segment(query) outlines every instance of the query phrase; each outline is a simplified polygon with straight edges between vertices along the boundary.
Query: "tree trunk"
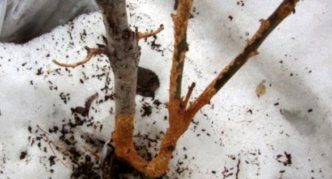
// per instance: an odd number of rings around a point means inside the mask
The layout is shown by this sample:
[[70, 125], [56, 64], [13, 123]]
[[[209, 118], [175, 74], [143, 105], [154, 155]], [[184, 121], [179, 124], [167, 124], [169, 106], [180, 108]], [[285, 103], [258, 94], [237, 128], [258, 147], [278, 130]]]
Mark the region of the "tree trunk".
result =
[[108, 43], [107, 47], [108, 53], [115, 79], [115, 88], [116, 106], [115, 104], [116, 111], [116, 115], [120, 114], [124, 115], [131, 114], [135, 114], [135, 100], [137, 80], [137, 71], [140, 54], [140, 49], [137, 42], [136, 33], [132, 31], [129, 27], [127, 18], [126, 7], [126, 0], [97, 0], [98, 5], [99, 5], [103, 12], [104, 23], [106, 28], [106, 32]]
[[[241, 53], [219, 74], [193, 103], [189, 103], [190, 96], [195, 84], [193, 83], [189, 88], [184, 99], [181, 94], [182, 78], [186, 53], [188, 51], [187, 36], [187, 30], [188, 22], [192, 5], [192, 0], [182, 0], [178, 2], [176, 13], [172, 15], [175, 33], [174, 34], [175, 39], [174, 46], [172, 66], [170, 78], [169, 101], [168, 105], [169, 117], [169, 126], [162, 141], [158, 155], [150, 161], [145, 160], [137, 154], [133, 141], [136, 87], [137, 79], [137, 68], [140, 54], [138, 43], [139, 35], [129, 29], [127, 18], [125, 0], [95, 0], [103, 11], [104, 21], [106, 28], [108, 43], [107, 49], [115, 79], [116, 114], [115, 119], [115, 130], [112, 138], [115, 144], [115, 154], [130, 163], [134, 168], [148, 176], [154, 177], [158, 177], [167, 172], [168, 168], [168, 164], [175, 149], [177, 141], [188, 128], [195, 114], [204, 106], [209, 103], [211, 99], [221, 88], [248, 60], [251, 57], [258, 54], [257, 50], [264, 40], [280, 22], [293, 12], [296, 4], [299, 0], [284, 0], [278, 8], [272, 14], [267, 20], [263, 20], [260, 27], [252, 38], [248, 42], [243, 52]], [[112, 176], [106, 171], [110, 169], [111, 160], [104, 160], [102, 169], [105, 173], [103, 179], [108, 179]], [[105, 158], [109, 157], [108, 153], [106, 152]]]
[[[108, 55], [114, 75], [115, 103], [116, 125], [116, 129], [113, 134], [113, 139], [115, 140], [116, 150], [123, 147], [124, 144], [119, 143], [117, 139], [123, 138], [132, 141], [133, 137], [135, 106], [135, 101], [137, 81], [137, 72], [140, 53], [140, 47], [139, 49], [136, 33], [131, 30], [128, 23], [126, 8], [126, 0], [96, 0], [97, 3], [102, 10], [108, 43], [107, 47]], [[106, 171], [103, 168], [102, 173], [103, 178], [107, 178], [110, 177], [110, 170]], [[105, 165], [109, 165], [107, 159], [104, 159], [105, 168], [110, 168]], [[118, 131], [127, 131], [127, 133], [123, 133]]]

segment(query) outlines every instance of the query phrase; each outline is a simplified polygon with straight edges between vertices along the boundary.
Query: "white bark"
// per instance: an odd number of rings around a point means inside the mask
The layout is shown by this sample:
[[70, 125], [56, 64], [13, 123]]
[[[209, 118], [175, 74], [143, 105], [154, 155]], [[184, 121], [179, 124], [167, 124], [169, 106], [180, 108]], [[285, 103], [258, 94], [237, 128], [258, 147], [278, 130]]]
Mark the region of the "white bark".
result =
[[109, 57], [114, 75], [115, 79], [116, 114], [131, 114], [135, 113], [135, 100], [137, 81], [137, 71], [140, 53], [140, 49], [136, 37], [136, 33], [129, 28], [126, 10], [126, 0], [95, 0], [103, 12], [104, 21], [106, 29], [108, 43], [107, 47], [109, 52]]

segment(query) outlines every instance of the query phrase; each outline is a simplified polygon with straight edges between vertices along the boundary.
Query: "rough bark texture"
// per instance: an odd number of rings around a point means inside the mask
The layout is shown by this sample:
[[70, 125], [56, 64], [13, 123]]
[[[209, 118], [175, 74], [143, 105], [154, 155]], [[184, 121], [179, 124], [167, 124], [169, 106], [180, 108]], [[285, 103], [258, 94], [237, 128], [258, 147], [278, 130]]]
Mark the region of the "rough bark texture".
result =
[[135, 113], [135, 100], [137, 80], [137, 71], [140, 53], [140, 49], [137, 42], [136, 33], [132, 31], [129, 27], [127, 18], [126, 7], [126, 0], [96, 0], [97, 4], [101, 7], [104, 17], [104, 21], [106, 29], [108, 42], [107, 46], [109, 57], [114, 75], [115, 79], [116, 114], [131, 114]]
[[[136, 33], [129, 28], [126, 10], [126, 0], [95, 0], [101, 9], [103, 14], [104, 22], [107, 34], [106, 34], [108, 43], [107, 46], [108, 53], [114, 75], [115, 103], [115, 130], [113, 134], [113, 139], [115, 143], [116, 150], [115, 151], [116, 155], [122, 158], [126, 159], [128, 158], [123, 157], [123, 150], [136, 152], [133, 143], [134, 120], [135, 108], [135, 100], [137, 81], [137, 71], [140, 53]], [[110, 175], [103, 166], [102, 174], [103, 178], [108, 179]], [[103, 165], [107, 165], [107, 158], [103, 160]]]
[[[125, 7], [125, 0], [96, 0], [97, 4], [101, 7], [104, 17], [104, 22], [106, 27], [108, 44], [107, 48], [115, 78], [116, 112], [115, 130], [113, 134], [113, 139], [116, 147], [115, 151], [116, 155], [127, 161], [138, 170], [149, 176], [156, 177], [160, 176], [168, 170], [168, 165], [178, 139], [186, 130], [189, 125], [190, 121], [185, 121], [185, 125], [177, 125], [185, 115], [184, 111], [178, 108], [182, 103], [180, 99], [181, 91], [180, 85], [176, 85], [177, 92], [171, 94], [176, 94], [176, 100], [172, 101], [169, 109], [170, 113], [170, 126], [162, 142], [160, 151], [158, 156], [151, 161], [147, 161], [137, 154], [133, 142], [135, 97], [137, 66], [139, 55], [139, 49], [137, 42], [136, 34], [129, 29]], [[185, 53], [187, 51], [186, 34], [187, 24], [190, 14], [192, 0], [184, 0], [180, 4], [178, 14], [174, 15], [173, 19], [176, 25], [176, 40], [175, 47], [177, 52], [174, 56], [174, 60], [175, 58], [183, 64], [175, 67], [182, 72]], [[181, 84], [182, 74], [176, 78], [177, 84]], [[181, 26], [182, 22], [186, 25]]]
[[[107, 46], [108, 54], [111, 64], [112, 70], [114, 74], [115, 104], [115, 110], [116, 114], [115, 121], [115, 130], [113, 134], [113, 139], [115, 143], [116, 151], [115, 150], [116, 155], [124, 159], [122, 149], [130, 149], [135, 151], [132, 143], [133, 137], [135, 106], [135, 100], [137, 81], [137, 71], [140, 53], [136, 33], [129, 28], [126, 10], [126, 0], [96, 0], [97, 3], [102, 10], [104, 22], [107, 34], [106, 34], [108, 43]], [[102, 165], [104, 165], [102, 172], [103, 178], [108, 179], [110, 175], [105, 167], [108, 161], [105, 158]]]
[[192, 0], [179, 0], [177, 6], [176, 14], [172, 15], [175, 30], [174, 37], [175, 39], [171, 72], [170, 79], [169, 102], [168, 106], [169, 114], [169, 126], [163, 139], [158, 156], [150, 161], [144, 160], [136, 151], [133, 140], [135, 105], [135, 98], [137, 66], [139, 55], [139, 48], [137, 42], [138, 36], [129, 29], [127, 19], [125, 4], [125, 0], [96, 0], [103, 11], [107, 33], [108, 43], [108, 52], [115, 77], [116, 111], [115, 130], [113, 134], [113, 140], [115, 144], [115, 152], [117, 156], [129, 162], [134, 168], [148, 176], [153, 177], [158, 177], [167, 172], [169, 162], [178, 140], [181, 136], [188, 128], [194, 116], [204, 105], [208, 104], [210, 100], [231, 77], [247, 62], [249, 58], [257, 54], [257, 49], [274, 28], [285, 18], [294, 11], [294, 7], [298, 0], [284, 0], [274, 13], [266, 20], [262, 20], [262, 24], [256, 33], [248, 43], [243, 51], [224, 69], [220, 73], [210, 84], [194, 103], [188, 107], [190, 96], [195, 85], [191, 85], [184, 100], [181, 93], [182, 77], [186, 52], [188, 51], [187, 36], [186, 36], [189, 17], [192, 5]]

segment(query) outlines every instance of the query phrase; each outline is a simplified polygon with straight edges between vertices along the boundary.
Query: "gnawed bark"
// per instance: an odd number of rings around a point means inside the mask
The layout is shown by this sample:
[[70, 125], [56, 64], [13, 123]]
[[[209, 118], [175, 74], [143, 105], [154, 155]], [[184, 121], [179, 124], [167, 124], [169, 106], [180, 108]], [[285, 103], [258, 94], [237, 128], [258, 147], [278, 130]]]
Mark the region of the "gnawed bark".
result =
[[168, 106], [169, 114], [169, 126], [162, 141], [158, 155], [150, 161], [143, 159], [136, 151], [133, 140], [134, 124], [137, 65], [139, 60], [138, 35], [129, 29], [126, 12], [126, 0], [96, 0], [103, 11], [107, 35], [108, 43], [107, 49], [115, 78], [116, 109], [115, 128], [112, 138], [115, 144], [115, 152], [117, 156], [125, 160], [139, 171], [150, 177], [158, 177], [167, 172], [169, 162], [178, 140], [188, 128], [194, 116], [204, 105], [208, 104], [211, 99], [230, 78], [247, 62], [249, 58], [257, 54], [257, 49], [274, 28], [293, 11], [298, 0], [284, 0], [274, 13], [267, 20], [263, 20], [259, 29], [246, 46], [243, 52], [238, 55], [210, 84], [194, 103], [188, 107], [189, 99], [191, 95], [194, 85], [190, 86], [187, 94], [183, 100], [181, 92], [182, 78], [186, 52], [188, 51], [187, 36], [186, 37], [188, 22], [192, 5], [192, 0], [179, 0], [178, 2], [176, 14], [172, 15], [175, 31], [174, 36], [175, 40], [172, 65], [170, 79], [169, 102]]
[[227, 82], [248, 60], [249, 58], [254, 56], [258, 54], [257, 50], [263, 42], [274, 29], [289, 15], [293, 12], [295, 12], [295, 6], [298, 0], [284, 0], [274, 12], [265, 20], [261, 20], [261, 24], [259, 28], [254, 35], [248, 42], [243, 51], [222, 70], [214, 80], [210, 83], [199, 97], [194, 102], [188, 109], [189, 113], [196, 113], [204, 106], [209, 103], [211, 99]]
[[[134, 146], [132, 146], [134, 124], [135, 104], [135, 100], [137, 81], [137, 71], [140, 53], [140, 49], [138, 45], [138, 41], [136, 33], [131, 30], [128, 24], [126, 9], [126, 0], [96, 0], [97, 3], [102, 11], [106, 31], [106, 35], [108, 43], [107, 46], [108, 54], [114, 76], [115, 102], [115, 111], [116, 115], [115, 120], [115, 130], [113, 134], [113, 138], [116, 148], [116, 155], [124, 159], [122, 149], [135, 152]], [[103, 163], [102, 176], [106, 179], [110, 176], [109, 171], [105, 170], [105, 165], [108, 161], [104, 158]]]
[[[176, 100], [172, 100], [172, 106], [170, 106], [170, 126], [162, 142], [160, 151], [157, 157], [151, 161], [147, 161], [138, 155], [133, 143], [135, 95], [136, 84], [137, 66], [139, 55], [139, 48], [137, 42], [136, 34], [129, 29], [125, 7], [125, 0], [96, 0], [97, 4], [101, 7], [104, 17], [104, 21], [106, 28], [108, 44], [107, 48], [112, 68], [115, 78], [116, 113], [115, 128], [112, 138], [115, 144], [115, 148], [116, 155], [127, 161], [138, 170], [149, 176], [156, 177], [160, 176], [168, 170], [168, 164], [171, 158], [172, 153], [175, 149], [175, 146], [178, 139], [186, 130], [190, 122], [186, 121], [186, 125], [177, 125], [177, 123], [183, 119], [185, 114], [183, 110], [178, 109], [182, 102], [180, 100], [180, 94], [176, 94]], [[179, 8], [178, 14], [173, 16], [174, 21], [177, 25], [178, 30], [176, 34], [180, 34], [181, 39], [176, 35], [176, 44], [177, 52], [175, 58], [184, 62], [184, 55], [187, 50], [186, 35], [186, 30], [192, 2], [191, 0], [185, 0]], [[181, 75], [176, 80], [181, 82]], [[185, 22], [185, 26], [180, 25]], [[179, 69], [183, 69], [180, 64]]]

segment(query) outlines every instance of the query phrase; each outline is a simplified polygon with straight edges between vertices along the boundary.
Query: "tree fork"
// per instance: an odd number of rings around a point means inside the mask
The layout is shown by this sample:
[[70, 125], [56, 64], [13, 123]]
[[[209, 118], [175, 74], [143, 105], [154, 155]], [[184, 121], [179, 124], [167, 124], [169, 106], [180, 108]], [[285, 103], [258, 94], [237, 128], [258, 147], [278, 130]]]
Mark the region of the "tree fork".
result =
[[159, 153], [153, 160], [147, 161], [138, 155], [133, 142], [135, 103], [137, 66], [140, 54], [139, 50], [137, 34], [130, 30], [127, 19], [125, 0], [96, 0], [103, 12], [107, 35], [108, 43], [107, 47], [109, 56], [115, 79], [116, 114], [115, 129], [113, 135], [116, 155], [130, 163], [134, 168], [148, 176], [153, 177], [158, 177], [167, 172], [169, 162], [178, 140], [188, 128], [195, 114], [204, 106], [209, 103], [211, 99], [226, 83], [248, 60], [251, 57], [258, 54], [257, 49], [265, 39], [279, 23], [294, 11], [297, 0], [284, 0], [271, 16], [266, 20], [261, 20], [261, 25], [258, 30], [248, 43], [242, 52], [227, 66], [218, 75], [207, 87], [199, 97], [187, 109], [187, 105], [194, 86], [189, 87], [188, 93], [184, 99], [181, 96], [182, 77], [186, 52], [188, 51], [187, 36], [186, 38], [189, 15], [192, 5], [192, 0], [179, 0], [175, 16], [172, 15], [175, 31], [174, 36], [175, 40], [171, 73], [170, 78], [169, 103], [168, 107], [169, 115], [169, 126], [162, 141]]

